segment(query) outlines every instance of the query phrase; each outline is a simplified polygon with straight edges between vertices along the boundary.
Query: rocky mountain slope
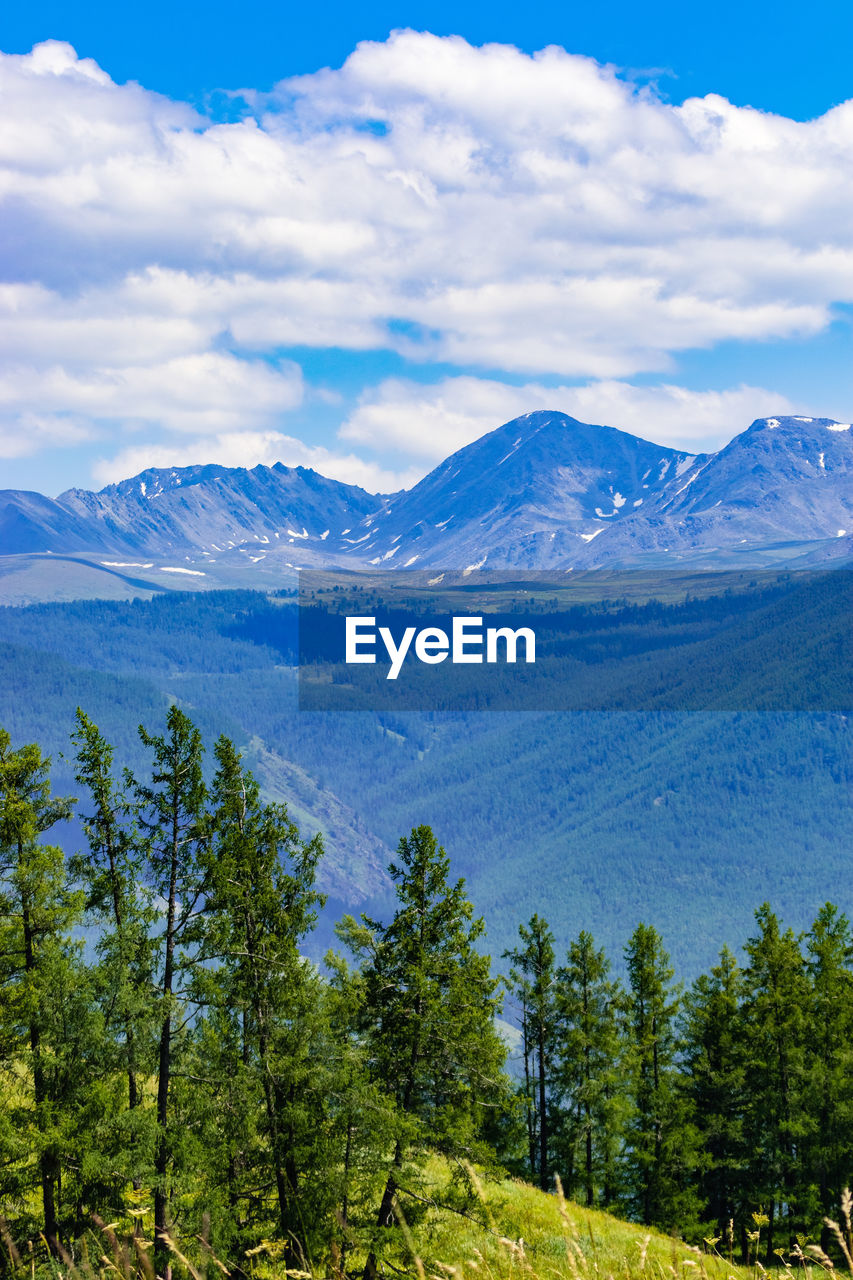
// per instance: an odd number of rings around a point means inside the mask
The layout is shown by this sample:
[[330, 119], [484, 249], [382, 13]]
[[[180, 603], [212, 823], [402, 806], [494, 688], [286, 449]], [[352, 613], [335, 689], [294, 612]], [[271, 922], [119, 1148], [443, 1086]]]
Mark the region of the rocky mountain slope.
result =
[[55, 499], [13, 490], [0, 493], [0, 555], [7, 556], [89, 554], [102, 565], [152, 569], [139, 557], [178, 559], [200, 578], [211, 565], [211, 586], [224, 565], [262, 574], [320, 565], [360, 568], [552, 568], [659, 565], [686, 560], [724, 564], [811, 563], [842, 560], [853, 552], [853, 433], [849, 424], [799, 417], [759, 419], [716, 454], [693, 455], [657, 445], [611, 427], [587, 425], [561, 413], [542, 411], [513, 420], [453, 454], [410, 490], [383, 497], [323, 477], [308, 469], [258, 466], [250, 470], [212, 465], [149, 471], [95, 493], [73, 488]]

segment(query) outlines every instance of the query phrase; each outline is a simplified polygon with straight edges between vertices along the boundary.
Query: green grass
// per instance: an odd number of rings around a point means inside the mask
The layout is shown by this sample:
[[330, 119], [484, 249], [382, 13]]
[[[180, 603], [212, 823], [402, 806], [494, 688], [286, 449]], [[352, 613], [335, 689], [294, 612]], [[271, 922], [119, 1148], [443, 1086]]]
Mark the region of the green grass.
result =
[[[426, 1165], [419, 1180], [400, 1197], [399, 1228], [381, 1233], [378, 1274], [388, 1280], [403, 1276], [418, 1280], [762, 1280], [769, 1274], [759, 1260], [747, 1267], [731, 1262], [712, 1247], [698, 1248], [677, 1238], [565, 1200], [559, 1188], [551, 1195], [517, 1179], [484, 1179], [471, 1168], [457, 1168], [474, 1192], [462, 1197], [448, 1163], [435, 1157]], [[152, 1265], [150, 1209], [134, 1210], [123, 1222], [99, 1223], [74, 1248], [74, 1257], [50, 1258], [43, 1240], [16, 1251], [0, 1217], [0, 1233], [6, 1246], [0, 1272], [20, 1280], [159, 1280]], [[281, 1241], [267, 1240], [238, 1260], [221, 1261], [198, 1236], [170, 1239], [172, 1280], [219, 1280], [227, 1275], [254, 1280], [361, 1280], [367, 1248], [353, 1241], [343, 1260], [334, 1246], [327, 1257], [303, 1264], [310, 1269], [286, 1269]], [[821, 1273], [833, 1272], [849, 1280], [853, 1275], [850, 1220], [851, 1198], [845, 1191], [841, 1207], [842, 1228], [829, 1221], [839, 1247], [836, 1265], [816, 1246], [780, 1261], [771, 1269], [775, 1280], [805, 1280], [820, 1280]], [[752, 1248], [761, 1252], [760, 1229], [767, 1221], [757, 1219]], [[137, 1220], [137, 1236], [133, 1239], [132, 1218]], [[131, 1198], [147, 1199], [144, 1190]], [[404, 1216], [408, 1206], [412, 1223]]]
[[[408, 1268], [404, 1257], [391, 1262], [419, 1275], [418, 1259], [426, 1276], [487, 1280], [491, 1277], [525, 1277], [529, 1280], [564, 1277], [568, 1280], [595, 1280], [599, 1278], [659, 1280], [695, 1276], [697, 1280], [743, 1280], [753, 1273], [711, 1252], [705, 1252], [665, 1234], [565, 1200], [559, 1191], [550, 1195], [520, 1180], [482, 1181], [474, 1175], [477, 1197], [470, 1217], [463, 1217], [460, 1212], [432, 1207], [412, 1231], [401, 1230], [409, 1237]], [[428, 1169], [434, 1197], [440, 1203], [449, 1183], [448, 1171], [436, 1162]]]

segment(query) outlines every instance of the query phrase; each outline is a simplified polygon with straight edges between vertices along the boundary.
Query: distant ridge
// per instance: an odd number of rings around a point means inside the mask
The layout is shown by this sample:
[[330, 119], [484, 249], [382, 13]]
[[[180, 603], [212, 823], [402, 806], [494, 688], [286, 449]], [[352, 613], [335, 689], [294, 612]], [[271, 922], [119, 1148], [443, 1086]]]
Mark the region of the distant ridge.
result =
[[377, 496], [301, 467], [257, 466], [249, 470], [212, 465], [150, 470], [95, 493], [73, 488], [54, 500], [27, 491], [0, 491], [0, 558], [42, 555], [110, 556], [146, 570], [145, 559], [179, 558], [181, 564], [171, 569], [221, 584], [223, 573], [262, 576], [308, 566], [528, 569], [653, 566], [684, 562], [749, 565], [840, 562], [853, 554], [853, 432], [850, 425], [825, 418], [787, 417], [759, 419], [717, 453], [695, 455], [652, 443], [612, 427], [589, 425], [559, 412], [539, 411], [514, 419], [454, 453], [409, 491]]

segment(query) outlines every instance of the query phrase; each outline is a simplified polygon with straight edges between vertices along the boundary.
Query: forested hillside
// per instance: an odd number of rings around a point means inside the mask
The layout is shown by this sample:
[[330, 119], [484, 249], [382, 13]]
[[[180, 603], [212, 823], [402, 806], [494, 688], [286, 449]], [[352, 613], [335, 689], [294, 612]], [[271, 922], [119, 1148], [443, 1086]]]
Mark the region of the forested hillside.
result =
[[548, 884], [549, 918], [561, 946], [586, 926], [617, 956], [639, 917], [664, 932], [680, 971], [690, 977], [713, 961], [719, 942], [738, 947], [759, 904], [769, 896], [795, 928], [805, 928], [824, 900], [837, 898], [845, 880], [851, 839], [850, 790], [853, 773], [849, 721], [840, 713], [701, 712], [511, 713], [309, 713], [296, 710], [295, 601], [248, 592], [160, 596], [146, 602], [86, 602], [1, 611], [0, 719], [17, 742], [37, 740], [52, 757], [59, 787], [70, 786], [69, 735], [76, 706], [84, 706], [114, 743], [118, 762], [137, 768], [143, 759], [135, 726], [156, 721], [174, 699], [191, 714], [208, 740], [225, 731], [244, 751], [269, 799], [284, 799], [308, 834], [323, 829], [328, 853], [319, 879], [332, 904], [321, 916], [319, 955], [336, 913], [356, 906], [377, 909], [389, 900], [385, 865], [401, 831], [421, 821], [437, 828], [486, 917], [488, 943], [497, 953], [512, 945], [517, 921], [538, 909], [541, 884]]

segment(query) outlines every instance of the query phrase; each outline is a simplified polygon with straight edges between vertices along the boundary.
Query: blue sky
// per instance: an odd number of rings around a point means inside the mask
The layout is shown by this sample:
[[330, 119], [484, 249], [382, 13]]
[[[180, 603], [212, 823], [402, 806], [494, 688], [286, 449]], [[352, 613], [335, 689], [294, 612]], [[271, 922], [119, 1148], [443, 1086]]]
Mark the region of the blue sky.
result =
[[360, 40], [385, 40], [392, 29], [408, 27], [441, 35], [460, 34], [472, 43], [509, 42], [530, 53], [552, 43], [643, 74], [655, 74], [673, 101], [716, 91], [740, 105], [748, 104], [803, 120], [819, 114], [851, 96], [850, 48], [853, 43], [853, 9], [837, 0], [813, 3], [719, 0], [712, 6], [686, 5], [682, 0], [642, 4], [620, 0], [604, 5], [565, 2], [524, 5], [514, 0], [492, 0], [487, 4], [412, 0], [408, 3], [246, 3], [155, 1], [125, 6], [94, 0], [83, 5], [65, 0], [34, 0], [28, 5], [9, 6], [2, 20], [2, 47], [6, 52], [27, 53], [34, 43], [51, 38], [70, 41], [82, 55], [94, 57], [116, 80], [134, 79], [169, 96], [199, 101], [212, 90], [245, 86], [266, 90], [283, 77], [341, 64]]
[[310, 6], [165, 4], [144, 7], [36, 3], [3, 16], [0, 159], [0, 485], [56, 492], [69, 485], [98, 486], [151, 465], [284, 460], [377, 489], [411, 483], [446, 453], [517, 413], [548, 405], [682, 447], [716, 448], [760, 414], [800, 411], [848, 419], [853, 409], [849, 334], [853, 303], [853, 135], [852, 10], [843, 5], [677, 5], [448, 5], [433, 3]]

